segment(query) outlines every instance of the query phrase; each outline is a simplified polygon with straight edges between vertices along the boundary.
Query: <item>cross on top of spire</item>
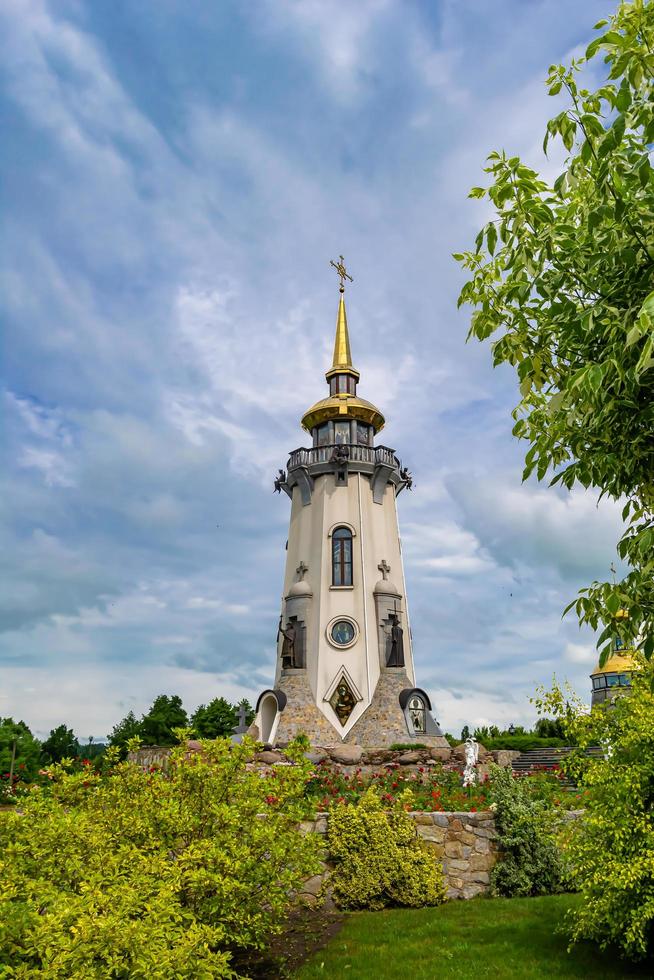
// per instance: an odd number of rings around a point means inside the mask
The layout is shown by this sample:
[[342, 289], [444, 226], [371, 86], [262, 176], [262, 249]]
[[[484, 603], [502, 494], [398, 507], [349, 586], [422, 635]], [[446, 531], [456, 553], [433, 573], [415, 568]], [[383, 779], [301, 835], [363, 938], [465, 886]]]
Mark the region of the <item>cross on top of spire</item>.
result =
[[353, 279], [349, 274], [345, 266], [344, 255], [339, 255], [339, 261], [330, 260], [330, 265], [335, 268], [340, 279], [340, 285], [339, 289], [341, 293], [344, 293], [346, 279], [353, 283]]

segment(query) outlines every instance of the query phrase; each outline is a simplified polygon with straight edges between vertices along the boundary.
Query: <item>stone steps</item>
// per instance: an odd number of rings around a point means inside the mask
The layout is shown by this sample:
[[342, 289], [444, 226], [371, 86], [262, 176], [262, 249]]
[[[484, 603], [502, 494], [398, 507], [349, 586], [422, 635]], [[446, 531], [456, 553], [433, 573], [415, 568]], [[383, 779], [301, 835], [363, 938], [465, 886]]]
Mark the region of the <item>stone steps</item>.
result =
[[[512, 769], [514, 773], [526, 773], [535, 769], [554, 770], [560, 769], [562, 758], [574, 749], [570, 747], [562, 747], [560, 748], [540, 748], [524, 751], [512, 761]], [[601, 758], [603, 754], [601, 747], [591, 747], [583, 751], [585, 756]], [[572, 781], [566, 778], [561, 780], [562, 785], [568, 788], [574, 788]]]

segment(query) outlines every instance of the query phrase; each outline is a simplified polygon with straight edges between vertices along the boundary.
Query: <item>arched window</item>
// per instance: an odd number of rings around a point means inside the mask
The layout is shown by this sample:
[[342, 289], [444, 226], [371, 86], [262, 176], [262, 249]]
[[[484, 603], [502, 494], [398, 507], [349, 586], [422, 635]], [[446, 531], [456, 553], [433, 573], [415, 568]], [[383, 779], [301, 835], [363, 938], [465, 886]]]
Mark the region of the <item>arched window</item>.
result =
[[339, 527], [332, 533], [332, 585], [337, 586], [349, 586], [353, 585], [352, 564], [352, 533], [348, 527]]
[[422, 734], [426, 733], [426, 711], [425, 704], [422, 698], [417, 695], [413, 695], [409, 701], [409, 714], [413, 728], [415, 733]]

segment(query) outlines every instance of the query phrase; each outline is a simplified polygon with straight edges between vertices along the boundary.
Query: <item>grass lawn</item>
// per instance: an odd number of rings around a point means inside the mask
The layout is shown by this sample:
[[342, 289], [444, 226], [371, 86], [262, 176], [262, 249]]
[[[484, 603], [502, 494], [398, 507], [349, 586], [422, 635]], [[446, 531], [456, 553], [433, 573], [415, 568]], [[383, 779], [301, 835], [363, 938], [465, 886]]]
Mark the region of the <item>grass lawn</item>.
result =
[[578, 902], [578, 896], [565, 895], [526, 899], [478, 899], [448, 903], [438, 908], [413, 910], [402, 909], [347, 914], [342, 930], [294, 974], [296, 980], [331, 977], [382, 980], [479, 980], [485, 978], [540, 980], [544, 978], [600, 978], [653, 977], [653, 965], [631, 966], [612, 953], [602, 953], [590, 945], [578, 946], [568, 955], [566, 937], [558, 931], [566, 911]]

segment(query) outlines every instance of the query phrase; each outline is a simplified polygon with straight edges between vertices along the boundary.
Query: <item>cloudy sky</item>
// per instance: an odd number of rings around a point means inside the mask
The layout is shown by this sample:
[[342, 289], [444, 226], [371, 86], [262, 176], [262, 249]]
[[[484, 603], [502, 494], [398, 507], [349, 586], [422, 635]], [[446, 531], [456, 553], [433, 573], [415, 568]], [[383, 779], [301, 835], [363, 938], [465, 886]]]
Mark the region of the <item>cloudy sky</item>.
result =
[[560, 612], [580, 587], [608, 570], [620, 528], [617, 509], [581, 492], [570, 495], [520, 480], [522, 447], [509, 434], [517, 386], [509, 370], [491, 370], [489, 348], [465, 343], [469, 312], [455, 308], [462, 277], [450, 253], [469, 247], [486, 214], [484, 202], [466, 200], [489, 150], [506, 147], [553, 177], [561, 161], [541, 157], [543, 123], [560, 109], [542, 85], [550, 63], [568, 59], [592, 37], [592, 24], [614, 6], [603, 0], [415, 0], [251, 0], [153, 0], [149, 3], [0, 0], [2, 148], [4, 239], [1, 297], [6, 338], [3, 360], [2, 577], [0, 611], [0, 714], [21, 717], [40, 735], [65, 720], [81, 736], [103, 737], [130, 708], [140, 714], [158, 693], [180, 693], [189, 709], [217, 695], [253, 698], [271, 683], [289, 507], [287, 497], [272, 495], [271, 479], [290, 449], [306, 443], [298, 418], [325, 390], [338, 294], [329, 259], [343, 252], [356, 281], [348, 293], [349, 323], [361, 394], [379, 404], [389, 420], [382, 438], [414, 472], [415, 492], [398, 500], [418, 674], [447, 730], [464, 724], [532, 721], [528, 697], [555, 672], [586, 695], [595, 642]]

